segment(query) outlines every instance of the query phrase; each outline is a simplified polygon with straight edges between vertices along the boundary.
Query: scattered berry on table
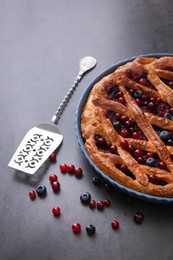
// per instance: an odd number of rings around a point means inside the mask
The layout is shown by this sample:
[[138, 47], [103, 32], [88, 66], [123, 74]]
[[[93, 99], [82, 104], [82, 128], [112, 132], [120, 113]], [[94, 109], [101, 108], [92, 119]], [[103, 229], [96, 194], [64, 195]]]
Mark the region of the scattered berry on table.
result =
[[67, 166], [64, 162], [64, 164], [60, 164], [60, 166], [59, 167], [62, 172], [66, 172], [67, 170]]
[[94, 176], [92, 180], [94, 185], [96, 185], [96, 186], [100, 184], [100, 178], [96, 176], [95, 177]]
[[68, 165], [67, 166], [67, 171], [70, 173], [74, 173], [75, 169], [75, 166], [72, 164]]
[[104, 185], [106, 191], [108, 191], [108, 192], [112, 190], [112, 188], [111, 184], [107, 183]]
[[113, 229], [118, 229], [120, 225], [118, 221], [117, 220], [113, 220], [111, 224]]
[[81, 225], [79, 223], [76, 223], [72, 224], [72, 229], [74, 233], [79, 233], [81, 230]]
[[84, 192], [80, 195], [80, 199], [83, 204], [88, 204], [90, 202], [91, 198], [91, 194], [88, 192]]
[[53, 174], [49, 176], [49, 181], [52, 183], [58, 180], [58, 178], [56, 174]]
[[36, 191], [38, 195], [38, 196], [42, 196], [46, 194], [47, 190], [45, 185], [38, 185], [36, 189]]
[[109, 199], [105, 199], [103, 202], [103, 204], [107, 207], [111, 206], [109, 205], [111, 204]]
[[136, 212], [134, 216], [134, 220], [137, 224], [141, 224], [143, 222], [144, 216], [142, 212]]
[[61, 211], [59, 207], [55, 207], [52, 209], [52, 213], [56, 216], [60, 215]]
[[94, 200], [90, 200], [89, 202], [89, 206], [92, 210], [93, 209], [96, 207], [96, 201]]
[[79, 168], [75, 168], [74, 171], [76, 177], [82, 177], [83, 176], [83, 172], [82, 168], [78, 167]]
[[53, 162], [57, 161], [56, 160], [56, 153], [52, 153], [49, 157], [49, 159]]
[[34, 200], [36, 197], [36, 192], [33, 190], [29, 192], [29, 195], [30, 199]]
[[96, 229], [94, 225], [90, 224], [86, 226], [86, 231], [88, 234], [89, 235], [93, 235], [95, 233]]
[[97, 209], [101, 210], [104, 209], [104, 205], [103, 201], [98, 201], [97, 204]]
[[53, 191], [58, 191], [60, 188], [60, 183], [57, 181], [56, 181], [52, 183], [52, 187]]

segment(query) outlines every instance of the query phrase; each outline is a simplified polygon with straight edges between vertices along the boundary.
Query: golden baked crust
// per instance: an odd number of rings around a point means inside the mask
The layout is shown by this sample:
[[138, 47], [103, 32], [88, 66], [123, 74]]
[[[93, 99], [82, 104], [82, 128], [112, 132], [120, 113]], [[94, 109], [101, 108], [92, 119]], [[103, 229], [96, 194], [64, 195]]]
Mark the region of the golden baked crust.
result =
[[81, 116], [81, 130], [84, 141], [85, 147], [91, 159], [99, 169], [103, 171], [108, 176], [117, 182], [131, 189], [147, 194], [163, 197], [173, 197], [173, 97], [173, 57], [150, 58], [146, 57], [139, 57], [132, 61], [127, 63], [119, 67], [112, 73], [104, 77], [94, 85], [89, 95]]

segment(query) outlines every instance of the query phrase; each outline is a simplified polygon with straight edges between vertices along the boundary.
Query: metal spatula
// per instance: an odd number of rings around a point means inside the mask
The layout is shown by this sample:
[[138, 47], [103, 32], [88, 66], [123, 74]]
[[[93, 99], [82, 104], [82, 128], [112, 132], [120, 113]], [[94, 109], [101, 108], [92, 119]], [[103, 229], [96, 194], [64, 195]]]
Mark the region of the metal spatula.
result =
[[20, 144], [8, 165], [13, 168], [33, 175], [46, 160], [57, 148], [61, 143], [63, 139], [63, 136], [60, 131], [56, 125], [61, 114], [66, 105], [70, 98], [73, 92], [77, 86], [83, 74], [87, 71], [93, 68], [96, 64], [95, 58], [87, 56], [81, 59], [79, 64], [80, 68], [79, 73], [75, 81], [64, 98], [51, 120], [51, 123], [42, 123], [28, 131], [24, 138]]

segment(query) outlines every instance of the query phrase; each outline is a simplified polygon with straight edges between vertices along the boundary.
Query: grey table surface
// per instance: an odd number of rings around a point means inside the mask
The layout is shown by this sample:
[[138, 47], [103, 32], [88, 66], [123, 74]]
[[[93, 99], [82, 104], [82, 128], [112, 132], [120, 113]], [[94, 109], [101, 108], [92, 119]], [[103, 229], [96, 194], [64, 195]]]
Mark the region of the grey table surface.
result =
[[[157, 259], [173, 259], [172, 243], [173, 239], [173, 210], [172, 205], [163, 205], [137, 200], [127, 203], [125, 195], [117, 189], [107, 192], [104, 187], [104, 180], [99, 187], [95, 187], [92, 182], [92, 178], [97, 175], [84, 156], [78, 144], [75, 131], [75, 114], [80, 97], [87, 86], [96, 76], [108, 67], [117, 62], [135, 55], [157, 52], [172, 52], [173, 36], [172, 32], [173, 20], [173, 5], [171, 0], [135, 0], [131, 1], [123, 0], [77, 0], [73, 1], [37, 0], [0, 0], [0, 123], [0, 236], [0, 260], [59, 260], [70, 259], [79, 260], [98, 259], [102, 260]], [[15, 170], [7, 166], [10, 159], [25, 133], [31, 128], [41, 122], [50, 121], [52, 115], [77, 76], [79, 67], [79, 60], [86, 55], [95, 57], [98, 65], [83, 78], [62, 115], [58, 124], [64, 136], [64, 141], [57, 155], [57, 163], [51, 163], [42, 174], [28, 175]], [[89, 191], [95, 200], [111, 199], [111, 206], [101, 211], [91, 210], [80, 203], [80, 194], [85, 191]], [[82, 168], [84, 173], [83, 178], [79, 179], [69, 174], [62, 174], [58, 168], [61, 163], [73, 164]], [[37, 197], [35, 201], [30, 200], [28, 194], [30, 190], [35, 189], [38, 184], [44, 184], [47, 188], [47, 195], [43, 200]], [[49, 175], [54, 173], [58, 175], [62, 187], [58, 194], [53, 194], [49, 181]], [[140, 225], [134, 224], [133, 217], [138, 210], [144, 213], [144, 222]], [[86, 234], [85, 227], [89, 224], [96, 225], [96, 233], [93, 237]], [[71, 229], [71, 225], [78, 221], [82, 227], [81, 234], [75, 235]], [[52, 210], [53, 206], [60, 206], [61, 214], [59, 218], [53, 217]], [[116, 230], [111, 229], [111, 222], [114, 218], [120, 222], [120, 228]]]

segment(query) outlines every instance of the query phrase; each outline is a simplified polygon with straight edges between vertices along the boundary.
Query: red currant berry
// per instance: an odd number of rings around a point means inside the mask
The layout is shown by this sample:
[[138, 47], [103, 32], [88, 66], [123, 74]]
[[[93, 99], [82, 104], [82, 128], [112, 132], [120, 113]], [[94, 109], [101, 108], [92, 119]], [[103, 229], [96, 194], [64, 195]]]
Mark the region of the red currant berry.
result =
[[125, 98], [123, 97], [119, 97], [117, 101], [122, 104], [125, 104]]
[[137, 213], [134, 215], [134, 220], [137, 224], [141, 224], [143, 221], [144, 217], [143, 213], [139, 212], [135, 212]]
[[135, 99], [135, 100], [138, 105], [140, 106], [141, 102], [142, 101], [138, 98]]
[[150, 109], [154, 109], [155, 107], [155, 103], [153, 102], [149, 102], [148, 106]]
[[59, 167], [62, 172], [66, 172], [67, 170], [67, 165], [65, 164], [61, 164]]
[[103, 204], [107, 207], [111, 206], [109, 205], [111, 204], [109, 199], [105, 199], [103, 202]]
[[52, 183], [52, 187], [53, 191], [58, 191], [60, 188], [60, 183], [57, 181], [56, 181]]
[[169, 112], [173, 115], [173, 108], [170, 108]]
[[137, 148], [134, 152], [134, 156], [137, 157], [141, 157], [142, 155], [142, 150], [138, 149]]
[[123, 114], [120, 118], [120, 122], [124, 124], [128, 119], [128, 117], [124, 115]]
[[127, 149], [129, 153], [133, 153], [135, 149], [132, 145], [128, 145]]
[[56, 153], [52, 153], [49, 157], [49, 159], [53, 162], [57, 161], [56, 160]]
[[49, 176], [49, 181], [52, 183], [58, 180], [58, 179], [57, 175], [53, 174]]
[[148, 82], [146, 78], [141, 78], [139, 81], [140, 84], [146, 86]]
[[155, 157], [154, 156], [154, 153], [152, 152], [148, 152], [146, 155], [146, 159], [151, 158]]
[[121, 114], [120, 113], [116, 113], [115, 116], [115, 118], [119, 121], [121, 117]]
[[97, 204], [97, 209], [101, 210], [104, 209], [104, 205], [103, 201], [98, 201]]
[[172, 88], [173, 86], [173, 81], [170, 81], [168, 84], [168, 86]]
[[126, 129], [122, 129], [120, 132], [120, 135], [123, 137], [127, 137], [128, 135], [128, 131]]
[[143, 157], [139, 157], [138, 156], [137, 161], [139, 164], [144, 164], [144, 162], [145, 162]]
[[55, 207], [52, 209], [52, 213], [56, 216], [60, 215], [60, 213], [61, 211], [59, 207]]
[[148, 176], [149, 182], [155, 184], [157, 183], [157, 177], [156, 176], [151, 174], [151, 175]]
[[112, 188], [111, 184], [107, 183], [104, 185], [104, 187], [106, 191], [111, 191]]
[[74, 173], [75, 169], [75, 166], [72, 164], [71, 164], [67, 166], [67, 171], [70, 173]]
[[146, 94], [142, 94], [142, 99], [143, 101], [147, 101], [149, 98]]
[[160, 98], [158, 98], [156, 99], [157, 103], [159, 103], [163, 100]]
[[83, 172], [82, 168], [78, 167], [80, 168], [75, 168], [74, 172], [76, 177], [82, 177], [83, 176]]
[[96, 207], [96, 202], [94, 200], [90, 200], [89, 205], [90, 208], [93, 209]]
[[115, 154], [117, 153], [117, 147], [113, 145], [110, 147], [110, 153]]
[[29, 192], [29, 195], [30, 199], [34, 200], [36, 197], [36, 192], [33, 190]]
[[139, 133], [137, 132], [133, 132], [132, 137], [135, 139], [139, 139]]
[[110, 143], [112, 142], [107, 141], [106, 142], [105, 146], [108, 148], [110, 148], [112, 144]]
[[173, 160], [173, 152], [171, 152], [170, 155], [171, 160]]
[[162, 169], [166, 169], [166, 167], [165, 163], [161, 161], [161, 162], [158, 163], [158, 168]]
[[97, 142], [97, 145], [100, 147], [102, 147], [106, 145], [106, 140], [102, 137], [100, 137]]
[[118, 229], [119, 227], [119, 222], [117, 220], [113, 220], [111, 224], [113, 229]]
[[74, 233], [79, 233], [81, 230], [81, 225], [79, 223], [75, 223], [72, 225], [72, 229]]
[[128, 141], [124, 140], [122, 140], [121, 139], [120, 144], [123, 149], [126, 149], [128, 146]]
[[123, 172], [126, 172], [128, 168], [125, 164], [123, 164], [120, 166], [120, 170]]

